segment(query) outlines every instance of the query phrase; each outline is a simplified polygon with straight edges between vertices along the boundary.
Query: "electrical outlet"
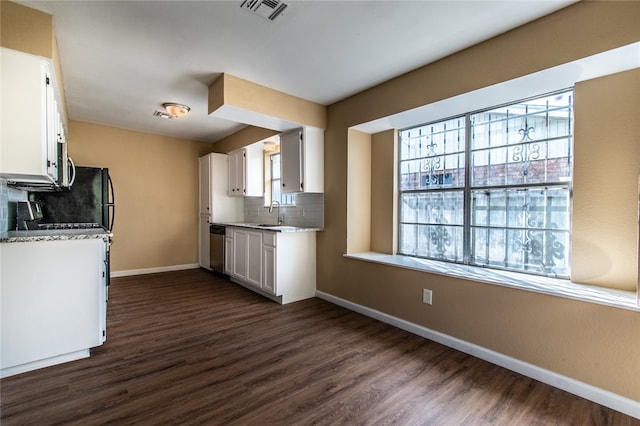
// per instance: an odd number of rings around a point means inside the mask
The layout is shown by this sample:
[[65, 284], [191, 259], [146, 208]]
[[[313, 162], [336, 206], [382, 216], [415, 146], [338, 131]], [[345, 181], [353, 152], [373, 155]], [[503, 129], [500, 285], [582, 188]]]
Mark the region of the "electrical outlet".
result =
[[424, 304], [428, 304], [431, 305], [432, 303], [432, 291], [428, 289], [423, 289], [423, 291], [422, 300]]

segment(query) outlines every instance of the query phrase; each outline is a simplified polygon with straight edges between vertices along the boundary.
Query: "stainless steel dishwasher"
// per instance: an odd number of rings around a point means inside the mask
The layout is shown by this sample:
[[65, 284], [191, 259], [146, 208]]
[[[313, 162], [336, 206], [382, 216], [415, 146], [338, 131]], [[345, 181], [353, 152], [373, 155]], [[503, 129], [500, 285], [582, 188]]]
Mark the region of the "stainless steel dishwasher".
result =
[[225, 241], [225, 226], [221, 225], [211, 224], [210, 227], [210, 266], [213, 271], [224, 275], [224, 259], [225, 255], [224, 251]]

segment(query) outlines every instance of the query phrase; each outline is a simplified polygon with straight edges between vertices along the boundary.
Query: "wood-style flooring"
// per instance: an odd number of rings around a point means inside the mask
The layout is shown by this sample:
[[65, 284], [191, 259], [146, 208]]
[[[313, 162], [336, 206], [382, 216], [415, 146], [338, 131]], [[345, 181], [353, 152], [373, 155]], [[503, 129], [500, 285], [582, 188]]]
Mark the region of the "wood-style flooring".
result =
[[594, 403], [319, 299], [313, 299], [281, 306], [202, 269], [112, 279], [109, 296], [107, 343], [92, 350], [92, 357], [23, 374], [1, 380], [1, 425], [254, 425], [639, 425], [640, 421]]

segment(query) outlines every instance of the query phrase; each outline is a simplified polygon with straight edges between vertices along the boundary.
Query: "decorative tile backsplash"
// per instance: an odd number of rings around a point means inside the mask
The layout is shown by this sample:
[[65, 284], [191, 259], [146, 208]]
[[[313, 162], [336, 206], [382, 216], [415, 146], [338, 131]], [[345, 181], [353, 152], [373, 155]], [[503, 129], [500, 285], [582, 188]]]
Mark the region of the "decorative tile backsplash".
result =
[[6, 180], [0, 178], [0, 233], [8, 231], [9, 223], [9, 202], [22, 201], [27, 201], [29, 192], [8, 187]]
[[[284, 224], [292, 226], [324, 228], [324, 194], [320, 193], [302, 193], [296, 195], [296, 206], [280, 206], [280, 215], [284, 217]], [[269, 214], [269, 208], [265, 206], [264, 197], [245, 197], [244, 202], [244, 222], [251, 223], [262, 223], [277, 224], [277, 208], [274, 207], [273, 211]]]

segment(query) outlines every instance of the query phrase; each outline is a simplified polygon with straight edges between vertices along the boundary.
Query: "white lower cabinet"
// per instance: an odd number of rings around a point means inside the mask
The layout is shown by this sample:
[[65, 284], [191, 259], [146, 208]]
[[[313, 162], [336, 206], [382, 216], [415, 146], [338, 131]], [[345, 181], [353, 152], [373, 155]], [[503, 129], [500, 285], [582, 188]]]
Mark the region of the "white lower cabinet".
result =
[[247, 253], [246, 266], [247, 268], [246, 281], [255, 286], [260, 288], [262, 285], [262, 232], [252, 232], [254, 231], [246, 233], [248, 234], [247, 241], [248, 241], [247, 248]]
[[272, 246], [267, 245], [263, 245], [262, 250], [263, 278], [262, 289], [271, 295], [276, 295], [276, 273], [277, 259], [276, 248]]
[[0, 243], [0, 359], [0, 378], [89, 356], [89, 349], [103, 344], [106, 338], [107, 268], [107, 242], [102, 239], [73, 239], [65, 240]]
[[233, 271], [234, 254], [233, 251], [234, 248], [232, 232], [229, 227], [228, 229], [227, 227], [225, 239], [224, 254], [224, 273], [231, 276]]
[[235, 227], [227, 227], [225, 270], [232, 280], [269, 298], [283, 304], [314, 297], [316, 288], [316, 233], [312, 231], [306, 232], [286, 232], [258, 231], [254, 229]]
[[227, 237], [231, 235], [231, 251], [232, 257], [224, 262], [231, 267], [228, 275], [242, 280], [249, 284], [257, 287], [261, 287], [262, 245], [262, 232], [258, 231], [253, 231], [242, 228], [227, 228]]

